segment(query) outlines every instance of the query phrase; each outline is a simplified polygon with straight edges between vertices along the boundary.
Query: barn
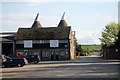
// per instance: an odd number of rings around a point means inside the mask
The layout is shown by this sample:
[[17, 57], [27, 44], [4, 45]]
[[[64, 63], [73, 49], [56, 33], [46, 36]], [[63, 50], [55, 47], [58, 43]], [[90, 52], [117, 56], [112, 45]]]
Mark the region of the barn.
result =
[[41, 61], [52, 60], [71, 60], [75, 58], [76, 48], [76, 42], [75, 33], [76, 32], [72, 31], [72, 27], [70, 26], [68, 26], [67, 22], [65, 20], [65, 11], [64, 13], [58, 25], [59, 26], [53, 27], [48, 27], [50, 26], [46, 27], [47, 26], [43, 27], [39, 21], [38, 22], [39, 12], [37, 15], [34, 21], [32, 26], [29, 28], [19, 28], [17, 32], [15, 34], [14, 38], [11, 42], [15, 43], [12, 45], [14, 46], [11, 46], [14, 52], [19, 53], [23, 55], [33, 54], [41, 56], [40, 57]]

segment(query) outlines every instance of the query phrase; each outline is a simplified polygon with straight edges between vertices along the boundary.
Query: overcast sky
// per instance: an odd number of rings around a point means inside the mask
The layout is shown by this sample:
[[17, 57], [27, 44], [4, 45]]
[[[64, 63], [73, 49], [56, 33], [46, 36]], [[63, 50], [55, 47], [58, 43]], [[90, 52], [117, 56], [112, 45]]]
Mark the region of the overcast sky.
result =
[[88, 2], [87, 0], [83, 1], [82, 0], [80, 1], [72, 0], [68, 2], [69, 1], [51, 1], [45, 0], [33, 2], [34, 1], [30, 2], [26, 1], [26, 2], [22, 0], [18, 2], [15, 1], [13, 2], [6, 0], [3, 2], [2, 3], [2, 12], [0, 16], [1, 19], [2, 17], [2, 30], [0, 30], [0, 31], [5, 32], [11, 32], [11, 31], [15, 32], [17, 31], [19, 27], [31, 27], [32, 23], [33, 23], [34, 19], [38, 12], [40, 14], [39, 19], [40, 22], [43, 27], [56, 27], [58, 24], [62, 16], [63, 12], [67, 13], [66, 14], [66, 21], [70, 27], [71, 26], [72, 26], [72, 30], [75, 31], [76, 31], [76, 37], [78, 41], [79, 44], [100, 44], [99, 38], [101, 37], [101, 31], [104, 29], [105, 25], [110, 23], [111, 22], [118, 22], [118, 4], [117, 0], [115, 1], [112, 0], [104, 2], [103, 1], [99, 2], [93, 0]]

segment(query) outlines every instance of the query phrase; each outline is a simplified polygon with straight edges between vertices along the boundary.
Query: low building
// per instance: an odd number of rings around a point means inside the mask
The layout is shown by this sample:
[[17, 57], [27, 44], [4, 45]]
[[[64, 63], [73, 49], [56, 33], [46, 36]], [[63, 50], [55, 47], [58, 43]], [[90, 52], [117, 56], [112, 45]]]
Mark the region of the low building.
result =
[[15, 48], [14, 44], [15, 46], [14, 38], [16, 34], [14, 31], [14, 33], [12, 32], [9, 32], [5, 33], [1, 33], [0, 36], [0, 43], [2, 47], [0, 49], [2, 50], [0, 50], [2, 54], [7, 55], [11, 54], [15, 52]]
[[60, 22], [57, 27], [42, 27], [42, 26], [38, 20], [38, 18], [39, 14], [38, 13], [32, 26], [33, 27], [27, 28], [19, 28], [15, 36], [13, 41], [11, 42], [14, 42], [14, 48], [16, 49], [14, 49], [16, 53], [19, 53], [23, 55], [34, 54], [39, 55], [42, 61], [45, 60], [67, 60], [74, 59], [76, 51], [76, 41], [75, 34], [73, 34], [72, 27], [70, 26], [68, 26], [67, 22], [65, 20], [65, 12], [62, 17]]

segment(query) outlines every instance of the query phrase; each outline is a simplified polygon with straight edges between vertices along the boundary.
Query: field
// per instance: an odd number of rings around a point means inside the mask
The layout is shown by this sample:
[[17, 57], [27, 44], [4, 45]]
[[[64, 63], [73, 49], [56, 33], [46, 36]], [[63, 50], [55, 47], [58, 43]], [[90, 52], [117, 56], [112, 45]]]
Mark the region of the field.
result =
[[100, 45], [81, 45], [82, 49], [86, 49], [87, 51], [87, 49], [91, 51], [94, 50], [100, 50], [102, 46]]

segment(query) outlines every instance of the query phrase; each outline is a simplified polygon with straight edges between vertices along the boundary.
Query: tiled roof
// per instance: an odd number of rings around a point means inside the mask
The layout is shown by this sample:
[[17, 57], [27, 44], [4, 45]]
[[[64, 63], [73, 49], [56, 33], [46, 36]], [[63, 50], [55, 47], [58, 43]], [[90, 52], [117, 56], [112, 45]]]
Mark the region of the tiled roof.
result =
[[61, 20], [59, 24], [58, 23], [58, 27], [67, 27], [68, 25], [66, 21], [65, 20]]
[[32, 26], [32, 28], [41, 28], [42, 26], [38, 20], [39, 12], [36, 17]]
[[46, 27], [42, 28], [19, 28], [19, 29], [16, 35], [15, 40], [20, 40], [33, 39], [31, 40], [36, 39], [40, 39], [38, 40], [42, 39], [40, 40], [49, 39], [69, 39], [69, 35], [71, 27], [69, 26], [67, 27], [50, 27], [44, 28]]
[[58, 27], [67, 27], [68, 25], [66, 21], [65, 20], [65, 12], [64, 12], [60, 22], [59, 21]]

